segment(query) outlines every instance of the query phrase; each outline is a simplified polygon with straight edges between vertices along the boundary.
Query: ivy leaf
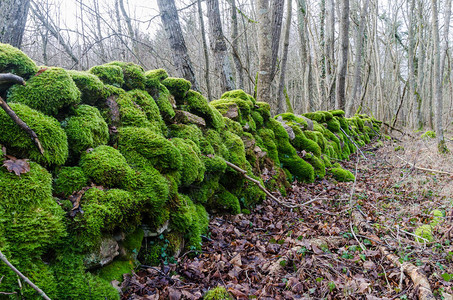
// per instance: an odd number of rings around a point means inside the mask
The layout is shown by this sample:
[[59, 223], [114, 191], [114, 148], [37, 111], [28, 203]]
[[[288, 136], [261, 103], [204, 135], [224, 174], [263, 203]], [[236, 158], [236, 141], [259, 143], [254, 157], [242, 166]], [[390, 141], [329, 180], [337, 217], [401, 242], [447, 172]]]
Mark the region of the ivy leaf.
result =
[[21, 174], [28, 173], [30, 170], [30, 165], [28, 161], [28, 159], [15, 159], [17, 158], [10, 156], [6, 156], [10, 159], [3, 161], [3, 166], [7, 168], [8, 171], [12, 173], [13, 171], [19, 178]]

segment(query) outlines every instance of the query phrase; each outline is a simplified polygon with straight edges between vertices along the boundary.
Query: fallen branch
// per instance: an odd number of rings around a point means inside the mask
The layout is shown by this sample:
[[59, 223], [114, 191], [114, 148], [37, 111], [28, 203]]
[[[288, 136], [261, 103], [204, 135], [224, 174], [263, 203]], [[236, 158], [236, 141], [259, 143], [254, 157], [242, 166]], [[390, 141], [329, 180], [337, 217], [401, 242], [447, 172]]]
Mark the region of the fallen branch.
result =
[[405, 160], [397, 155], [395, 156], [398, 158], [407, 164], [408, 164], [413, 168], [424, 171], [431, 172], [453, 176], [453, 173], [437, 170], [424, 168], [415, 166], [415, 164], [413, 164]]
[[391, 129], [400, 133], [404, 135], [408, 135], [410, 137], [415, 138], [414, 136], [406, 132], [404, 132], [401, 130], [385, 122], [382, 122], [382, 124], [383, 124]]
[[[41, 154], [44, 154], [44, 150], [39, 140], [37, 135], [24, 121], [20, 119], [17, 115], [0, 96], [0, 106], [10, 117], [17, 125], [29, 135], [32, 140], [39, 150]], [[0, 82], [8, 82], [17, 83], [25, 85], [25, 81], [20, 77], [13, 74], [7, 73], [5, 74], [0, 74]]]
[[0, 251], [0, 260], [1, 260], [14, 272], [28, 284], [35, 290], [39, 293], [38, 294], [44, 299], [49, 300], [51, 299], [38, 287], [34, 284], [16, 268], [8, 261], [4, 254]]
[[[425, 275], [414, 265], [412, 263], [406, 262], [401, 263], [399, 257], [389, 252], [385, 246], [379, 246], [378, 248], [382, 255], [390, 261], [397, 267], [401, 269], [406, 275], [410, 277], [414, 284], [415, 290], [418, 290], [418, 299], [422, 300], [426, 300], [435, 299], [435, 298], [431, 290], [429, 282]], [[359, 230], [364, 231], [364, 235], [367, 236], [367, 231], [375, 240], [381, 241], [380, 238], [375, 235], [372, 228], [368, 223], [358, 211], [354, 211], [352, 214], [353, 220], [355, 224], [359, 229]]]
[[287, 203], [283, 202], [273, 195], [257, 180], [247, 175], [247, 172], [236, 165], [227, 161], [225, 161], [227, 165], [242, 174], [244, 178], [245, 178], [254, 183], [268, 196], [273, 200], [282, 205], [288, 208], [296, 208], [300, 206], [295, 205], [291, 205]]
[[345, 132], [341, 127], [340, 125], [340, 129], [346, 136], [353, 144], [358, 150], [361, 154], [366, 161], [367, 159], [366, 157], [360, 148], [349, 135]]

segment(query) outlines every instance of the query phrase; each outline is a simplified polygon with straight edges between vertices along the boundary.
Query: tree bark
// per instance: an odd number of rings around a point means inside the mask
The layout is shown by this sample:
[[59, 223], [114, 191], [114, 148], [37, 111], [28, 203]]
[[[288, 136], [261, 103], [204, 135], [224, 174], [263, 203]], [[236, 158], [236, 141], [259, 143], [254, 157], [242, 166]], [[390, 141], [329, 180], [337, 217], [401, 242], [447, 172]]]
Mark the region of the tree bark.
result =
[[234, 85], [231, 67], [227, 52], [227, 46], [224, 38], [221, 21], [219, 8], [219, 4], [218, 0], [207, 0], [207, 9], [209, 22], [210, 42], [211, 49], [214, 55], [214, 63], [216, 72], [220, 77], [220, 87], [222, 93], [234, 89]]
[[205, 78], [208, 96], [208, 102], [212, 101], [212, 97], [211, 86], [209, 75], [209, 70], [210, 68], [208, 51], [206, 39], [205, 29], [202, 10], [201, 1], [202, 0], [197, 0], [198, 12], [202, 38], [203, 51], [204, 55], [205, 63], [205, 75], [204, 73]]
[[167, 35], [172, 51], [173, 60], [177, 71], [184, 78], [192, 83], [192, 87], [194, 90], [198, 90], [198, 85], [192, 65], [182, 32], [174, 0], [159, 0], [157, 1], [161, 15], [161, 19]]
[[335, 7], [334, 0], [328, 0], [328, 4], [326, 10], [326, 12], [328, 23], [326, 27], [326, 51], [326, 86], [328, 87], [327, 91], [329, 92], [328, 98], [329, 108], [332, 109], [335, 107], [335, 72], [334, 68], [335, 64], [335, 57], [334, 53], [335, 47]]
[[231, 16], [232, 24], [232, 36], [233, 58], [235, 63], [236, 73], [236, 82], [237, 88], [242, 89], [244, 89], [244, 78], [242, 65], [239, 56], [239, 45], [238, 26], [237, 13], [236, 0], [231, 0], [231, 6], [232, 12]]
[[418, 72], [417, 85], [418, 88], [415, 101], [416, 101], [415, 106], [416, 110], [415, 115], [415, 124], [417, 129], [421, 130], [424, 124], [422, 112], [422, 107], [423, 95], [422, 90], [424, 83], [424, 74], [425, 50], [424, 31], [425, 25], [424, 27], [423, 8], [423, 3], [420, 1], [418, 1], [418, 40], [420, 49], [418, 52], [418, 61], [417, 68]]
[[342, 8], [342, 12], [340, 26], [340, 41], [341, 45], [340, 52], [340, 63], [337, 81], [336, 92], [336, 108], [344, 110], [345, 108], [345, 88], [347, 69], [348, 59], [349, 37], [349, 0], [342, 0], [341, 3]]
[[273, 0], [271, 9], [272, 13], [272, 20], [271, 18], [272, 26], [271, 46], [272, 52], [271, 56], [272, 58], [271, 77], [272, 79], [275, 77], [277, 70], [277, 64], [279, 48], [282, 29], [282, 21], [283, 17], [284, 5], [285, 0]]
[[359, 28], [357, 32], [357, 39], [356, 58], [354, 74], [353, 89], [352, 96], [348, 104], [346, 111], [346, 115], [349, 116], [353, 114], [354, 104], [358, 101], [361, 94], [360, 92], [361, 86], [361, 72], [362, 58], [364, 35], [366, 16], [368, 13], [368, 8], [369, 0], [365, 0], [360, 17], [360, 21]]
[[440, 58], [440, 40], [439, 36], [438, 13], [438, 5], [437, 0], [431, 0], [432, 16], [432, 32], [433, 36], [434, 58], [434, 76], [433, 76], [435, 103], [435, 116], [436, 132], [439, 152], [446, 152], [446, 147], [444, 138], [443, 129], [442, 119], [443, 113], [442, 84]]
[[22, 40], [24, 32], [30, 5], [30, 0], [0, 0], [0, 42], [10, 44], [14, 47], [21, 48]]
[[279, 82], [278, 93], [278, 106], [277, 115], [285, 112], [286, 97], [285, 96], [284, 91], [286, 71], [287, 58], [288, 58], [289, 39], [291, 26], [292, 8], [292, 2], [293, 1], [289, 0], [287, 6], [287, 15], [285, 29], [283, 51], [282, 59], [281, 64], [281, 70]]
[[258, 26], [258, 47], [259, 65], [257, 85], [257, 101], [267, 102], [270, 103], [271, 101], [271, 95], [270, 91], [271, 85], [271, 41], [270, 18], [269, 0], [257, 0]]
[[[409, 86], [409, 102], [415, 108], [417, 104], [416, 95], [416, 87], [415, 68], [415, 64], [414, 60], [415, 56], [415, 46], [414, 27], [414, 23], [415, 17], [413, 13], [415, 10], [415, 0], [410, 0], [410, 9], [408, 12], [409, 18], [408, 41], [408, 62], [409, 72], [408, 76]], [[416, 117], [414, 119], [414, 127], [417, 126]]]

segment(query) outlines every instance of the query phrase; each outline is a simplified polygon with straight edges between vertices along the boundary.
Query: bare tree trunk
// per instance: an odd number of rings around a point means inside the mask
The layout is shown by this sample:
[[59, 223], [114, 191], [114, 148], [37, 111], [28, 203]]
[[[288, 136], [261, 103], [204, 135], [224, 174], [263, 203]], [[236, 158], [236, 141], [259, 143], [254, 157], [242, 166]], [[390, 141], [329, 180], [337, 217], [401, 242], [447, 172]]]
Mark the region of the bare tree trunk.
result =
[[423, 128], [424, 123], [422, 115], [422, 107], [423, 93], [422, 91], [424, 83], [424, 74], [425, 50], [424, 31], [425, 25], [424, 27], [423, 8], [423, 3], [419, 0], [418, 3], [418, 41], [420, 49], [418, 52], [418, 60], [417, 71], [418, 69], [417, 88], [418, 86], [415, 102], [416, 100], [415, 106], [416, 110], [415, 115], [416, 118], [415, 123], [416, 128], [420, 130]]
[[448, 151], [446, 147], [444, 137], [442, 120], [443, 112], [442, 85], [440, 59], [440, 41], [439, 36], [438, 13], [438, 7], [437, 0], [431, 0], [432, 16], [432, 32], [433, 36], [434, 56], [434, 82], [436, 117], [435, 115], [436, 123], [436, 130], [438, 145], [439, 152], [443, 153]]
[[[131, 18], [129, 16], [126, 11], [124, 4], [124, 0], [119, 0], [119, 5], [123, 16], [126, 22], [127, 27], [130, 40], [131, 40], [133, 52], [134, 56], [138, 58], [139, 57], [139, 53], [137, 41], [135, 33], [133, 29], [132, 22]], [[179, 25], [179, 21], [178, 19], [178, 23]]]
[[71, 58], [74, 62], [75, 66], [79, 64], [79, 60], [73, 52], [73, 51], [69, 45], [67, 44], [65, 40], [61, 35], [59, 31], [53, 23], [43, 15], [40, 7], [38, 7], [37, 3], [33, 1], [30, 2], [33, 4], [30, 8], [32, 12], [39, 20], [46, 29], [48, 29], [51, 34], [57, 39], [60, 44], [65, 50], [66, 52]]
[[285, 111], [286, 98], [284, 92], [285, 81], [286, 69], [287, 60], [288, 56], [289, 40], [290, 31], [291, 27], [292, 7], [292, 2], [293, 1], [289, 0], [287, 6], [287, 16], [286, 21], [284, 38], [283, 53], [281, 65], [281, 70], [278, 91], [278, 107], [277, 114], [284, 113]]
[[271, 39], [272, 47], [271, 45], [272, 51], [272, 57], [271, 78], [274, 79], [277, 69], [277, 63], [280, 41], [281, 34], [282, 28], [282, 24], [284, 5], [285, 0], [273, 0], [271, 9], [272, 13], [272, 34]]
[[259, 65], [257, 85], [257, 101], [261, 101], [271, 103], [271, 83], [272, 79], [271, 74], [271, 41], [270, 18], [269, 0], [257, 0], [258, 24], [258, 47]]
[[341, 57], [338, 75], [336, 90], [336, 108], [344, 110], [345, 108], [345, 86], [347, 69], [348, 59], [349, 35], [349, 0], [341, 0], [342, 8], [342, 15], [340, 25], [340, 36], [341, 50], [340, 48]]
[[10, 44], [15, 47], [20, 48], [22, 43], [22, 39], [24, 32], [30, 5], [30, 0], [0, 0], [0, 42]]
[[305, 0], [297, 0], [298, 20], [298, 29], [301, 46], [301, 67], [303, 74], [303, 82], [305, 86], [303, 89], [304, 93], [304, 99], [306, 106], [306, 111], [309, 112], [313, 110], [315, 105], [314, 103], [313, 90], [312, 92], [313, 85], [311, 55], [309, 51], [306, 14], [307, 16], [307, 8]]
[[328, 0], [327, 11], [327, 16], [328, 24], [326, 27], [326, 32], [327, 38], [325, 47], [326, 47], [326, 82], [327, 90], [329, 93], [328, 98], [329, 108], [332, 109], [335, 107], [335, 72], [334, 68], [335, 64], [335, 58], [334, 54], [335, 46], [335, 7], [334, 0]]
[[[119, 3], [120, 0], [115, 0], [115, 14], [117, 26], [118, 37], [118, 43], [121, 44], [122, 44], [122, 38], [121, 38], [123, 33], [122, 32], [121, 16], [120, 12]], [[125, 50], [123, 49], [119, 49], [120, 53], [119, 54], [122, 60], [125, 60]]]
[[105, 51], [104, 45], [101, 28], [100, 16], [99, 5], [98, 0], [93, 0], [93, 6], [95, 14], [97, 32], [96, 33], [97, 44], [99, 45], [100, 51], [101, 62], [103, 63], [107, 62], [107, 59]]
[[[415, 10], [415, 0], [410, 0], [410, 8], [408, 12], [409, 18], [408, 41], [408, 62], [409, 72], [408, 76], [409, 86], [409, 102], [414, 108], [417, 106], [416, 93], [415, 63], [414, 61], [415, 55], [414, 56], [415, 48], [414, 24], [415, 17], [413, 13]], [[418, 126], [417, 125], [416, 118], [415, 116], [414, 123], [414, 127]], [[416, 116], [416, 114], [413, 115]]]
[[242, 89], [244, 89], [244, 78], [242, 65], [239, 56], [239, 45], [238, 26], [237, 13], [236, 0], [231, 0], [231, 6], [232, 12], [231, 16], [232, 22], [232, 36], [233, 58], [235, 63], [236, 73], [236, 82], [237, 88]]
[[175, 0], [159, 0], [157, 1], [161, 15], [161, 19], [168, 37], [172, 53], [174, 64], [175, 62], [176, 69], [181, 76], [192, 83], [192, 87], [194, 90], [198, 90], [198, 85], [187, 49], [180, 25], [176, 7], [174, 1]]
[[202, 0], [197, 0], [199, 19], [201, 31], [203, 48], [205, 63], [205, 78], [208, 96], [208, 101], [212, 101], [211, 85], [209, 75], [210, 66], [209, 63], [209, 58], [207, 45], [206, 38], [205, 29], [202, 10], [201, 1]]
[[233, 80], [232, 71], [228, 57], [227, 52], [227, 46], [224, 38], [220, 16], [219, 5], [218, 0], [207, 0], [207, 9], [209, 22], [210, 40], [211, 49], [214, 55], [214, 61], [216, 73], [220, 76], [220, 88], [222, 93], [230, 90], [234, 89], [234, 84]]
[[361, 94], [360, 92], [361, 82], [361, 75], [362, 55], [363, 49], [364, 33], [366, 17], [368, 13], [368, 8], [369, 0], [365, 0], [360, 17], [360, 21], [359, 28], [357, 32], [357, 39], [356, 58], [354, 76], [353, 89], [352, 96], [347, 106], [346, 115], [349, 116], [353, 113], [354, 104], [357, 103]]

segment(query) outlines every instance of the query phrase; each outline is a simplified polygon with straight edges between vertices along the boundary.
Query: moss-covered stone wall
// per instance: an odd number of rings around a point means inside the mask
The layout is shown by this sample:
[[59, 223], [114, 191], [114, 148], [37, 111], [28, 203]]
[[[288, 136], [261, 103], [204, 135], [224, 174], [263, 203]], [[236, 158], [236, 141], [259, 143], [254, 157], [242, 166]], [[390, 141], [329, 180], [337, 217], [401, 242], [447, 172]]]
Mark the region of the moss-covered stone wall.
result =
[[[202, 235], [207, 234], [209, 214], [218, 213], [238, 214], [244, 209], [250, 210], [266, 196], [257, 186], [246, 181], [224, 162], [228, 161], [247, 171], [248, 175], [259, 180], [270, 190], [279, 190], [284, 196], [285, 190], [293, 180], [312, 182], [330, 175], [340, 181], [354, 180], [354, 176], [335, 162], [348, 158], [357, 149], [345, 134], [350, 136], [359, 147], [369, 142], [379, 129], [381, 123], [363, 114], [346, 119], [343, 111], [321, 111], [298, 115], [287, 113], [272, 117], [268, 103], [261, 103], [241, 90], [227, 92], [221, 98], [210, 103], [184, 79], [170, 78], [163, 69], [147, 71], [132, 63], [114, 62], [91, 68], [88, 72], [72, 71], [51, 67], [38, 67], [21, 51], [0, 43], [0, 73], [13, 72], [27, 79], [27, 86], [13, 86], [3, 91], [10, 106], [38, 135], [45, 151], [41, 156], [29, 137], [0, 109], [0, 143], [11, 156], [30, 159], [31, 171], [19, 177], [0, 167], [0, 249], [23, 273], [54, 299], [118, 299], [118, 293], [109, 283], [113, 280], [121, 280], [123, 274], [131, 271], [139, 261], [145, 264], [159, 264], [184, 251], [201, 249]], [[16, 276], [4, 265], [0, 263], [0, 275], [4, 277], [0, 285], [0, 292], [21, 292], [26, 299], [38, 297], [25, 283], [20, 288]]]

